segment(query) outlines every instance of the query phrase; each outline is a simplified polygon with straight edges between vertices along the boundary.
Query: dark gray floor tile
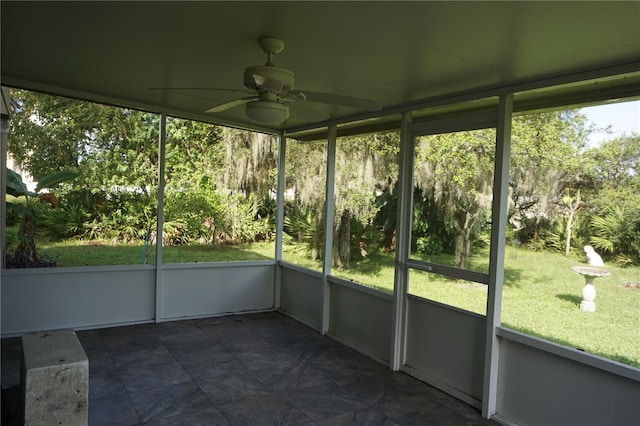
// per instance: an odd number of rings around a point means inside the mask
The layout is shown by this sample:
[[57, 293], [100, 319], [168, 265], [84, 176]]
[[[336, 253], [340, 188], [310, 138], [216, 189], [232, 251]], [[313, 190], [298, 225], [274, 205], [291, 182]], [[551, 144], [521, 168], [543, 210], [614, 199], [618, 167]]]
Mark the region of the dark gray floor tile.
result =
[[86, 330], [82, 331], [77, 331], [76, 334], [84, 350], [87, 355], [106, 352], [106, 347], [103, 341], [99, 331], [95, 330]]
[[209, 378], [231, 373], [242, 373], [250, 370], [241, 362], [235, 358], [232, 354], [225, 352], [218, 352], [206, 356], [202, 356], [198, 358], [190, 358], [180, 361], [184, 369], [194, 378]]
[[135, 392], [148, 389], [188, 382], [192, 380], [191, 376], [175, 361], [159, 364], [135, 367], [120, 371], [121, 378], [124, 385], [128, 392]]
[[[478, 410], [404, 373], [392, 372], [387, 367], [279, 313], [261, 313], [103, 329], [77, 332], [89, 359], [90, 372], [89, 395], [89, 425], [135, 425], [144, 420], [146, 425], [258, 425], [262, 424], [375, 425], [434, 425], [486, 426], [496, 424], [481, 417]], [[21, 338], [2, 339], [2, 388], [20, 383]]]
[[232, 352], [236, 357], [251, 369], [256, 369], [290, 367], [303, 363], [313, 356], [313, 353], [309, 351], [306, 344], [300, 344], [281, 345], [271, 344], [249, 348]]
[[253, 334], [249, 334], [248, 336], [238, 335], [240, 336], [230, 336], [229, 338], [221, 339], [220, 344], [223, 349], [227, 351], [244, 351], [250, 349], [256, 349], [261, 348], [268, 347], [274, 343], [261, 336]]
[[108, 353], [92, 353], [88, 355], [89, 363], [89, 397], [90, 401], [94, 398], [99, 398], [118, 393], [126, 393], [126, 391], [112, 359]]
[[206, 337], [197, 341], [181, 342], [166, 342], [165, 345], [167, 348], [173, 355], [179, 361], [191, 359], [205, 358], [213, 354], [224, 352], [225, 350], [222, 345], [205, 334]]
[[296, 391], [286, 391], [282, 393], [298, 408], [302, 410], [316, 421], [366, 408], [371, 405], [368, 401], [364, 401], [357, 398], [353, 394], [343, 387], [331, 384], [327, 385], [316, 386]]
[[385, 416], [385, 415], [374, 409], [369, 408], [363, 410], [347, 413], [321, 420], [316, 421], [317, 426], [351, 426], [349, 425], [358, 426], [399, 426], [397, 423]]
[[111, 354], [115, 367], [120, 370], [123, 370], [137, 367], [150, 366], [169, 363], [176, 360], [164, 345], [160, 344], [156, 345], [132, 350], [112, 352]]
[[208, 409], [208, 410], [158, 419], [144, 423], [144, 426], [229, 426], [230, 424], [218, 410], [214, 409]]
[[399, 418], [409, 418], [408, 415], [419, 414], [425, 412], [430, 412], [438, 409], [442, 406], [436, 402], [426, 394], [414, 394], [397, 392], [388, 394], [380, 401], [376, 404], [376, 408], [388, 417], [399, 423]]
[[425, 407], [421, 410], [404, 414], [394, 419], [393, 420], [400, 425], [405, 426], [420, 426], [427, 425], [450, 426], [462, 426], [467, 423], [467, 419], [448, 409], [438, 404], [432, 404]]
[[292, 405], [285, 399], [278, 395], [259, 397], [251, 400], [222, 406], [219, 408], [221, 412], [229, 421], [233, 426], [251, 426], [274, 425], [299, 425], [312, 424], [312, 419], [303, 412]]
[[133, 404], [141, 420], [145, 422], [196, 412], [200, 412], [209, 409], [216, 409], [210, 401], [194, 381], [193, 382], [179, 384], [130, 393]]
[[251, 372], [242, 372], [240, 373], [226, 373], [222, 375], [214, 377], [197, 379], [197, 382], [200, 387], [209, 397], [218, 408], [223, 405], [246, 401], [260, 397], [270, 396], [276, 393], [272, 388], [259, 380]]
[[212, 317], [208, 318], [204, 318], [192, 320], [199, 326], [217, 325], [227, 323], [240, 323], [240, 320], [237, 318], [242, 315], [223, 315], [225, 316]]
[[162, 343], [157, 335], [151, 331], [147, 325], [140, 325], [123, 328], [119, 327], [99, 330], [101, 337], [106, 346], [108, 351], [113, 352], [124, 351], [128, 351], [153, 347], [156, 347]]
[[160, 340], [167, 343], [196, 342], [210, 337], [193, 321], [176, 321], [149, 325], [150, 329], [156, 333]]
[[257, 340], [261, 337], [255, 332], [249, 328], [241, 324], [231, 323], [222, 323], [220, 324], [199, 326], [203, 331], [219, 343], [223, 344], [226, 342], [236, 340]]
[[287, 344], [316, 342], [321, 340], [322, 336], [318, 333], [311, 332], [309, 328], [289, 319], [284, 318], [278, 321], [271, 320], [253, 321], [247, 323], [247, 326], [269, 342]]
[[268, 311], [264, 312], [259, 312], [248, 314], [237, 314], [228, 317], [236, 321], [242, 321], [246, 322], [251, 321], [282, 321], [288, 319], [287, 317], [278, 312], [272, 311]]
[[141, 423], [131, 401], [126, 393], [119, 393], [97, 398], [90, 399], [88, 409], [89, 425], [94, 426], [137, 425]]
[[328, 377], [304, 363], [290, 367], [269, 367], [258, 370], [254, 370], [254, 374], [263, 382], [269, 385], [276, 390], [288, 390], [292, 391], [320, 385], [331, 384], [332, 382]]

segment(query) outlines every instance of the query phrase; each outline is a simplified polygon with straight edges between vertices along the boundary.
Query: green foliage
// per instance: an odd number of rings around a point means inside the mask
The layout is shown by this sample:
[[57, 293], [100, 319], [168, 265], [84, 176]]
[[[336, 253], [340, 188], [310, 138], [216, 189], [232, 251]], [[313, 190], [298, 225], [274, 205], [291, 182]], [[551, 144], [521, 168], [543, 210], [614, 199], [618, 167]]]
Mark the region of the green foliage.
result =
[[590, 223], [592, 233], [590, 241], [593, 246], [607, 254], [620, 264], [627, 265], [634, 263], [640, 265], [640, 208], [628, 210], [616, 205], [612, 205], [602, 216], [593, 216]]
[[171, 233], [162, 239], [169, 244], [181, 244], [191, 241], [199, 241], [203, 243], [214, 243], [214, 233], [219, 224], [224, 206], [222, 197], [212, 189], [203, 187], [180, 191], [168, 190], [165, 195], [164, 217], [166, 222], [173, 223]]
[[17, 173], [11, 169], [7, 169], [6, 193], [15, 197], [25, 196], [29, 194], [29, 192], [26, 185], [23, 181], [21, 176]]
[[[545, 228], [543, 232], [539, 235], [539, 240], [531, 244], [531, 248], [538, 249], [547, 248], [559, 252], [564, 252], [567, 233], [567, 216], [560, 216], [553, 224], [550, 228]], [[585, 227], [583, 219], [579, 216], [574, 217], [573, 228], [574, 230], [571, 234], [571, 248], [581, 253], [584, 246], [588, 241], [585, 235]]]
[[[82, 177], [74, 184], [55, 189], [62, 209], [49, 212], [39, 222], [49, 221], [47, 237], [89, 236], [130, 242], [144, 237], [150, 224], [155, 224], [155, 197], [157, 185], [159, 115], [12, 89], [18, 107], [12, 118], [9, 151], [13, 158], [43, 186], [55, 183], [60, 170], [69, 170]], [[531, 247], [552, 248], [560, 243], [563, 208], [561, 199], [568, 189], [581, 192], [584, 203], [576, 217], [572, 245], [579, 247], [588, 241], [609, 251], [604, 254], [625, 262], [638, 262], [636, 229], [640, 191], [640, 137], [634, 133], [604, 143], [601, 147], [585, 149], [586, 137], [591, 130], [580, 111], [568, 110], [521, 115], [513, 118], [509, 218], [513, 239]], [[272, 238], [274, 226], [277, 139], [271, 136], [170, 117], [167, 121], [166, 154], [165, 227], [163, 237], [168, 244], [215, 243], [230, 244]], [[437, 255], [457, 252], [459, 267], [487, 238], [495, 137], [493, 129], [425, 136], [416, 141], [415, 189], [423, 192], [414, 204], [412, 250], [421, 254]], [[338, 138], [336, 152], [334, 241], [339, 244], [342, 264], [347, 265], [351, 254], [356, 261], [382, 245], [386, 251], [395, 249], [399, 136], [397, 132]], [[304, 211], [323, 211], [326, 164], [326, 141], [300, 143], [288, 140], [285, 179], [288, 201]], [[43, 212], [36, 199], [25, 199], [7, 206], [8, 224], [15, 224], [25, 211], [35, 218]], [[619, 235], [604, 232], [597, 218], [606, 219], [612, 199], [623, 210], [625, 229], [616, 228]], [[304, 241], [315, 259], [322, 248], [322, 217], [315, 213]], [[33, 197], [13, 174], [7, 174], [8, 193]], [[299, 237], [304, 228], [291, 217], [287, 226]]]
[[100, 207], [98, 212], [87, 226], [86, 236], [96, 239], [108, 239], [124, 243], [128, 243], [145, 238], [148, 226], [156, 222], [155, 203], [155, 198], [145, 194], [124, 192], [114, 192], [107, 197], [106, 204]]
[[226, 207], [221, 218], [221, 225], [217, 230], [217, 237], [220, 241], [228, 244], [245, 243], [259, 241], [271, 240], [273, 236], [272, 228], [268, 218], [262, 218], [258, 216], [259, 207], [259, 203], [255, 197], [251, 196], [247, 197], [230, 195], [226, 197]]
[[[445, 229], [454, 229], [455, 249], [456, 256], [455, 267], [466, 268], [474, 245], [482, 229], [482, 219], [489, 215], [491, 204], [495, 134], [495, 129], [482, 129], [478, 130], [422, 136], [416, 140], [416, 148], [414, 172], [414, 180], [417, 188], [429, 194], [437, 206], [437, 210], [442, 214]], [[438, 247], [430, 241], [420, 246], [427, 248]], [[434, 231], [436, 224], [432, 223], [429, 227]]]
[[457, 235], [455, 228], [447, 221], [446, 214], [442, 205], [436, 201], [435, 196], [431, 190], [431, 192], [417, 188], [414, 192], [412, 232], [412, 251], [424, 254], [434, 255], [442, 253], [454, 254], [455, 250], [455, 242]]
[[90, 217], [81, 204], [65, 204], [64, 206], [54, 209], [49, 209], [44, 212], [43, 217], [38, 220], [38, 225], [40, 229], [38, 234], [51, 241], [58, 241], [62, 239], [77, 237], [85, 234], [87, 225], [89, 221]]
[[321, 258], [323, 237], [324, 233], [324, 221], [319, 218], [316, 210], [311, 208], [305, 209], [294, 203], [287, 203], [285, 207], [284, 226], [283, 231], [290, 236], [295, 241], [305, 248], [307, 253], [310, 253], [313, 260]]
[[607, 258], [621, 264], [640, 264], [640, 135], [633, 133], [604, 142], [601, 146], [589, 149], [584, 154], [584, 179], [589, 182], [592, 188], [588, 214], [590, 218], [589, 229], [589, 242]]
[[[8, 267], [26, 267], [51, 266], [49, 261], [42, 261], [37, 254], [35, 241], [37, 221], [42, 218], [46, 202], [41, 202], [40, 198], [44, 195], [39, 193], [41, 189], [54, 187], [63, 182], [71, 180], [77, 177], [76, 173], [65, 171], [57, 171], [42, 177], [36, 188], [36, 192], [28, 191], [27, 186], [22, 180], [21, 176], [11, 169], [7, 169], [7, 176], [6, 189], [8, 194], [18, 198], [13, 200], [11, 208], [23, 218], [17, 236], [19, 242], [12, 256], [8, 257], [6, 262]], [[55, 197], [51, 193], [50, 198], [55, 201]]]

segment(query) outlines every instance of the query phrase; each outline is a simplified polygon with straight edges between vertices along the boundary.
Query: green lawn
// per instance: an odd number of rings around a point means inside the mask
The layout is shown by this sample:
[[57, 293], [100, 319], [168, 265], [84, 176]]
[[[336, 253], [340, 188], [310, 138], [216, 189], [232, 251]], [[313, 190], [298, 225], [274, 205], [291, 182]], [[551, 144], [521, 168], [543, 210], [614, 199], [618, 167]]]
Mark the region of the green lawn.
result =
[[[640, 282], [640, 268], [620, 268], [610, 264], [606, 266], [612, 276], [595, 279], [597, 313], [579, 312], [579, 306], [584, 278], [571, 270], [571, 266], [580, 264], [583, 260], [576, 258], [565, 258], [561, 253], [535, 252], [523, 248], [507, 247], [503, 295], [502, 322], [504, 326], [635, 366], [640, 368], [640, 288], [624, 288], [623, 282]], [[59, 266], [105, 265], [112, 264], [141, 264], [143, 245], [113, 245], [106, 241], [73, 241], [45, 245], [40, 248], [40, 254], [57, 260]], [[409, 278], [409, 293], [474, 312], [484, 314], [486, 310], [487, 289], [484, 285], [448, 279], [434, 274], [411, 270]], [[274, 243], [261, 243], [252, 245], [167, 247], [163, 248], [164, 263], [171, 263], [273, 259]], [[388, 292], [392, 292], [394, 279], [393, 274], [394, 254], [373, 254], [354, 264], [350, 270], [334, 270], [334, 275]], [[320, 261], [311, 261], [304, 251], [289, 244], [285, 244], [283, 257], [286, 261], [316, 270], [320, 269]], [[487, 253], [483, 252], [473, 261], [479, 264], [486, 261]], [[155, 263], [155, 248], [152, 248], [148, 263]]]

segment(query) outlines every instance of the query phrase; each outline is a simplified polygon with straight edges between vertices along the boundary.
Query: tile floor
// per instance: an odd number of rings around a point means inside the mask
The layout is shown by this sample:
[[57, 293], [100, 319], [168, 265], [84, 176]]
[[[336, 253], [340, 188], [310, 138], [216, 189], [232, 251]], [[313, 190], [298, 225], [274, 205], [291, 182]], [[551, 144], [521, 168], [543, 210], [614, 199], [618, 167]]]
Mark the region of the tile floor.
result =
[[[83, 331], [77, 333], [90, 362], [89, 425], [98, 425], [337, 425], [492, 425], [496, 423], [481, 418], [477, 410], [403, 373], [389, 371], [387, 367], [340, 344], [283, 315], [276, 313], [262, 313]], [[2, 382], [4, 405], [17, 394], [21, 353], [20, 338], [2, 340]]]

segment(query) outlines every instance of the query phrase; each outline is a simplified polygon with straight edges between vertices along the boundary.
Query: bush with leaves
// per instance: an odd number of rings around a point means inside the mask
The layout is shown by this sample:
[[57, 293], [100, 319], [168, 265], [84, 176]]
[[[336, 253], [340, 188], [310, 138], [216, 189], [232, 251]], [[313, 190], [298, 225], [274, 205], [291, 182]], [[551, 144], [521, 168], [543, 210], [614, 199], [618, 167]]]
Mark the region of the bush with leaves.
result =
[[54, 241], [81, 236], [86, 232], [90, 217], [89, 215], [80, 204], [64, 205], [64, 206], [54, 209], [48, 209], [43, 211], [42, 218], [38, 220], [38, 224], [42, 225], [38, 234], [49, 240]]
[[271, 240], [275, 230], [269, 217], [262, 217], [259, 215], [260, 207], [259, 201], [253, 196], [246, 197], [239, 195], [230, 194], [225, 197], [226, 203], [218, 224], [215, 229], [215, 233], [216, 243], [221, 243], [232, 244]]
[[200, 242], [201, 243], [214, 243], [215, 228], [220, 221], [224, 207], [221, 197], [214, 190], [203, 187], [198, 187], [184, 190], [167, 189], [165, 199], [164, 212], [165, 226], [163, 240], [172, 245], [176, 245]]
[[107, 194], [107, 198], [104, 205], [97, 209], [97, 213], [87, 226], [85, 236], [94, 239], [108, 239], [120, 243], [130, 243], [145, 238], [149, 225], [154, 225], [156, 218], [155, 197], [140, 193], [119, 191]]
[[312, 208], [303, 208], [295, 203], [287, 202], [285, 206], [284, 227], [283, 231], [298, 243], [297, 247], [303, 247], [314, 261], [321, 258], [323, 249], [324, 227], [324, 221], [316, 209]]
[[[48, 204], [45, 197], [38, 197], [42, 194], [41, 189], [52, 188], [63, 182], [76, 178], [78, 174], [67, 171], [57, 171], [42, 177], [37, 184], [34, 192], [29, 190], [19, 174], [11, 169], [7, 169], [6, 193], [14, 198], [12, 207], [23, 217], [17, 234], [18, 244], [12, 256], [8, 255], [6, 261], [8, 267], [28, 267], [55, 266], [55, 262], [39, 258], [37, 253], [35, 240], [36, 234], [36, 221], [43, 216], [42, 211]], [[55, 200], [55, 196], [48, 199]]]
[[590, 240], [592, 246], [603, 253], [607, 257], [612, 258], [619, 264], [623, 266], [629, 266], [633, 264], [640, 264], [640, 208], [626, 210], [620, 206], [612, 205], [606, 211], [603, 215], [591, 217], [590, 227], [592, 234]]

